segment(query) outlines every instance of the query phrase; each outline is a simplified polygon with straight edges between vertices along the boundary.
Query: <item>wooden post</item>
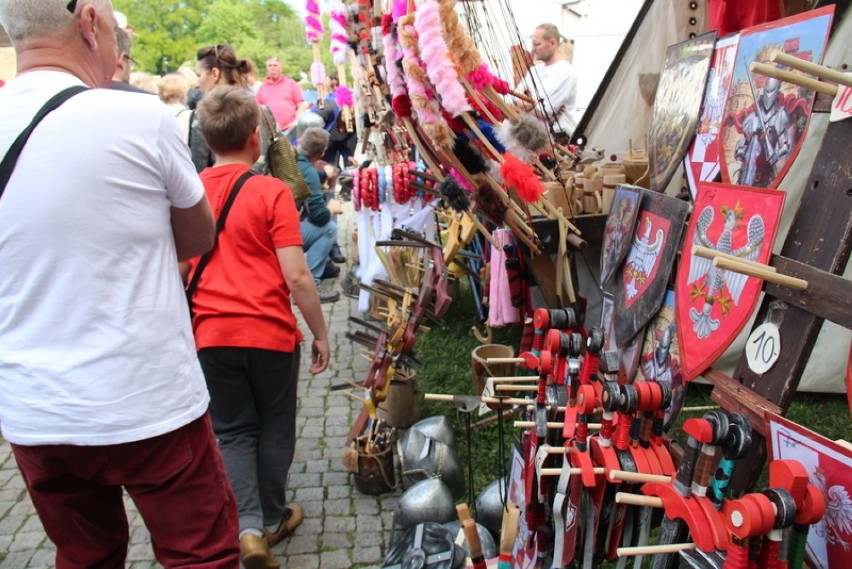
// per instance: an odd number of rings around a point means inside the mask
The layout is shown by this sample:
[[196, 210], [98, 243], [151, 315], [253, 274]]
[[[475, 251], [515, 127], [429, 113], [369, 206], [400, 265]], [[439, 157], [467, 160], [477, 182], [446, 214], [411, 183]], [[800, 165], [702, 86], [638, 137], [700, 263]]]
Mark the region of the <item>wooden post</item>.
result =
[[[799, 206], [780, 254], [772, 263], [778, 265], [781, 258], [798, 262], [833, 275], [841, 275], [845, 269], [852, 249], [852, 200], [849, 195], [849, 165], [852, 161], [852, 147], [848, 142], [852, 137], [852, 121], [838, 121], [828, 125]], [[770, 320], [778, 326], [782, 347], [779, 359], [769, 371], [760, 376], [751, 370], [744, 355], [740, 359], [732, 376], [735, 380], [757, 395], [780, 407], [783, 414], [788, 409], [812, 351], [824, 319], [802, 307], [782, 301], [772, 295], [779, 294], [777, 285], [765, 285], [766, 295], [755, 319], [754, 328]], [[751, 455], [739, 462], [729, 487], [736, 491], [748, 489], [753, 486], [765, 461], [767, 449], [763, 437], [755, 433]], [[824, 298], [822, 302], [832, 302], [833, 298]]]

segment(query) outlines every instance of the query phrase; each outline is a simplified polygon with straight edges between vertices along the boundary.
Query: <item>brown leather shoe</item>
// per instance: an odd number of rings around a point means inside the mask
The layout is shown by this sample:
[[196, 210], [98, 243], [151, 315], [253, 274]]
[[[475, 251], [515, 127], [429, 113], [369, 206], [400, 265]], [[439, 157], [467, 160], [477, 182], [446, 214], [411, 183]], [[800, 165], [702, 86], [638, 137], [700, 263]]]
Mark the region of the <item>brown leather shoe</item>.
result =
[[271, 554], [266, 540], [253, 534], [247, 533], [240, 538], [240, 560], [246, 569], [280, 569], [280, 562]]
[[304, 512], [302, 507], [295, 503], [290, 503], [287, 509], [287, 513], [281, 523], [278, 529], [274, 532], [270, 532], [264, 529], [264, 535], [270, 548], [275, 545], [294, 531], [301, 523], [304, 518]]

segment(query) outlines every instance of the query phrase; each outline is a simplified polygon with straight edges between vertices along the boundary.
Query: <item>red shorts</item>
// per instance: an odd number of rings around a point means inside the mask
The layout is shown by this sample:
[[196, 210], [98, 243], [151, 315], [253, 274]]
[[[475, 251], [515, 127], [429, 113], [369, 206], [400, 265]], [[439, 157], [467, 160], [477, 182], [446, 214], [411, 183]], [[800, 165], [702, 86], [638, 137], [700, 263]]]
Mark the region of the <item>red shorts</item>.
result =
[[57, 546], [56, 567], [60, 569], [95, 567], [124, 567], [129, 539], [129, 531], [122, 490], [126, 490], [135, 503], [150, 533], [155, 556], [164, 567], [239, 568], [238, 522], [235, 502], [209, 420], [207, 414], [180, 429], [154, 438], [130, 443], [102, 446], [47, 445], [35, 446], [11, 445], [32, 500], [48, 536]]

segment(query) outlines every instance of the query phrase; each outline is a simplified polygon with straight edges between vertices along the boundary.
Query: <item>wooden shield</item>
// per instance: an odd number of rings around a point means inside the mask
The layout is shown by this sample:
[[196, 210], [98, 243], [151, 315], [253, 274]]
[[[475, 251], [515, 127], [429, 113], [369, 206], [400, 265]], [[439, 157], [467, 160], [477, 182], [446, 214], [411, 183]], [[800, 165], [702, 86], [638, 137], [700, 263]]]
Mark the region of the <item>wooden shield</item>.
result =
[[665, 414], [664, 429], [668, 430], [679, 414], [684, 402], [686, 391], [686, 385], [681, 374], [680, 353], [677, 339], [675, 313], [675, 292], [667, 289], [662, 306], [656, 317], [646, 329], [638, 368], [637, 381], [655, 381], [668, 384], [672, 392], [672, 401]]
[[667, 47], [665, 64], [661, 74], [656, 93], [649, 131], [649, 145], [650, 189], [663, 193], [677, 167], [681, 162], [695, 131], [715, 42], [716, 31]]
[[816, 92], [752, 72], [749, 68], [753, 62], [772, 64], [768, 58], [777, 50], [814, 63], [821, 62], [830, 29], [834, 9], [832, 5], [744, 30], [740, 34], [733, 74], [722, 125], [722, 182], [764, 188], [777, 188], [795, 158], [803, 141]]
[[695, 199], [699, 181], [715, 181], [720, 172], [720, 139], [719, 134], [732, 76], [737, 49], [738, 33], [717, 40], [710, 69], [696, 133], [685, 157], [685, 171], [691, 196]]
[[619, 184], [617, 188], [605, 226], [601, 254], [601, 285], [605, 285], [622, 262], [627, 254], [638, 216], [641, 193], [641, 187]]
[[713, 260], [693, 255], [692, 246], [700, 246], [747, 261], [752, 261], [765, 264], [769, 260], [786, 194], [780, 191], [750, 188], [704, 182], [700, 186], [685, 240], [676, 282], [676, 302], [677, 328], [684, 379], [689, 381], [710, 366], [732, 342], [748, 320], [757, 302], [762, 284], [762, 280], [714, 266]]
[[671, 270], [679, 245], [689, 207], [687, 202], [651, 191], [643, 190], [638, 221], [632, 239], [632, 244], [622, 268], [618, 271], [615, 290], [616, 310], [615, 323], [617, 344], [621, 347], [634, 336], [658, 311], [663, 299]]

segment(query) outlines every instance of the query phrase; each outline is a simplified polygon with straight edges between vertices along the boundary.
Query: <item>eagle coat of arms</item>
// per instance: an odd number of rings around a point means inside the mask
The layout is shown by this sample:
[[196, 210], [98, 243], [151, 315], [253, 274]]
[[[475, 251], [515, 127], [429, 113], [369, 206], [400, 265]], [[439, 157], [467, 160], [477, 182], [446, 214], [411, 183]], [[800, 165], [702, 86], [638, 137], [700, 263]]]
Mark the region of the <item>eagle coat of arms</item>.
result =
[[684, 377], [688, 382], [712, 364], [733, 341], [748, 320], [756, 305], [762, 284], [760, 279], [715, 266], [712, 259], [693, 254], [693, 247], [701, 247], [715, 254], [766, 264], [770, 256], [785, 197], [785, 192], [710, 183], [700, 183], [693, 214], [686, 237], [676, 282], [676, 298], [677, 329]]

